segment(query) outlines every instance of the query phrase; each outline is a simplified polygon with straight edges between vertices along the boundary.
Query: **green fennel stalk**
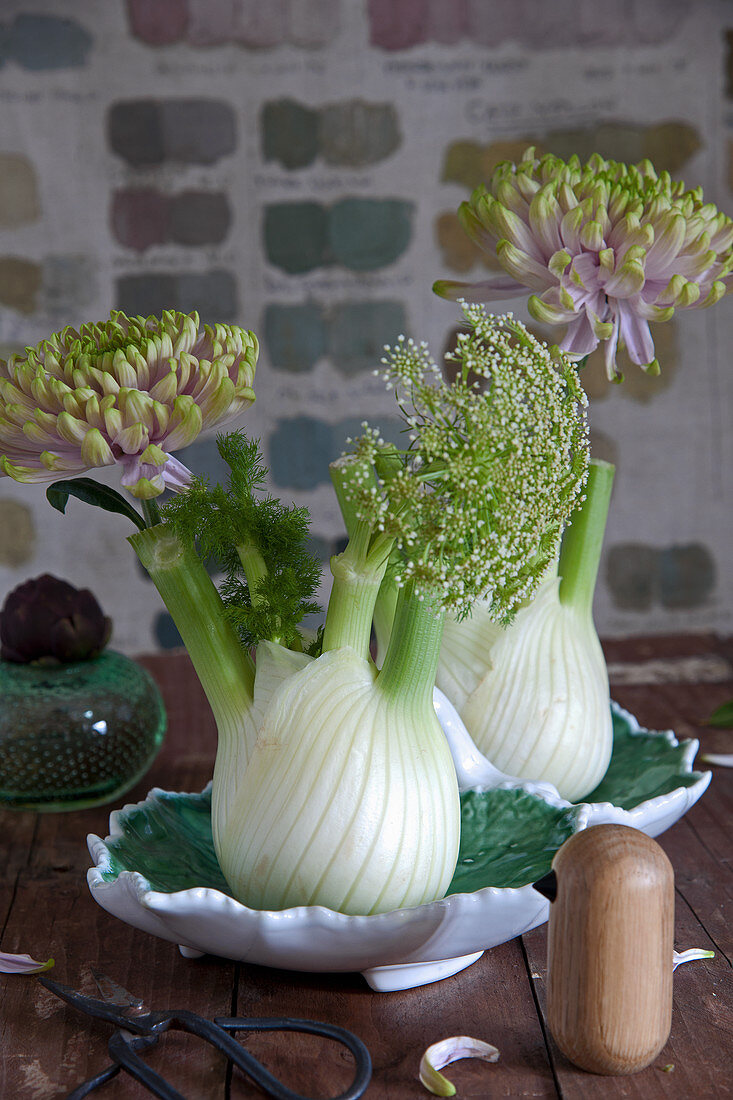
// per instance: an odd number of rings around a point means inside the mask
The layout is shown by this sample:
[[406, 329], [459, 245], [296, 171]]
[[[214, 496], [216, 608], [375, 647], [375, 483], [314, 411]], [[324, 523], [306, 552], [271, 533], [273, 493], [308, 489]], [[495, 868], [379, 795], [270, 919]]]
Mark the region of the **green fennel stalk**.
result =
[[591, 459], [585, 489], [585, 499], [573, 515], [563, 534], [557, 572], [560, 577], [559, 596], [561, 603], [592, 611], [592, 604], [601, 556], [615, 470], [612, 464], [596, 459]]

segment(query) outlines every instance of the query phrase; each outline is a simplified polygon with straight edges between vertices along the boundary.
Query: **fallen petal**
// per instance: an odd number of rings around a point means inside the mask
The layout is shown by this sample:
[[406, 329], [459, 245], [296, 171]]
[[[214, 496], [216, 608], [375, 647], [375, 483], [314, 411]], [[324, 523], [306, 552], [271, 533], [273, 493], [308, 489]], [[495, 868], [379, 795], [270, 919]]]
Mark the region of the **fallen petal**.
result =
[[32, 959], [28, 954], [13, 954], [0, 952], [0, 973], [13, 974], [33, 974], [42, 972], [51, 968], [54, 964], [54, 959], [49, 959], [45, 962], [39, 962]]
[[455, 1086], [438, 1071], [448, 1064], [464, 1058], [476, 1058], [489, 1062], [496, 1062], [499, 1058], [499, 1050], [486, 1042], [466, 1036], [457, 1036], [444, 1039], [430, 1046], [424, 1054], [421, 1060], [419, 1072], [420, 1081], [427, 1090], [437, 1096], [453, 1096], [456, 1092]]
[[673, 971], [680, 965], [687, 962], [714, 957], [715, 953], [711, 950], [693, 948], [682, 952], [674, 951]]
[[699, 759], [703, 762], [725, 767], [733, 767], [733, 754], [721, 754], [709, 753], [701, 755]]

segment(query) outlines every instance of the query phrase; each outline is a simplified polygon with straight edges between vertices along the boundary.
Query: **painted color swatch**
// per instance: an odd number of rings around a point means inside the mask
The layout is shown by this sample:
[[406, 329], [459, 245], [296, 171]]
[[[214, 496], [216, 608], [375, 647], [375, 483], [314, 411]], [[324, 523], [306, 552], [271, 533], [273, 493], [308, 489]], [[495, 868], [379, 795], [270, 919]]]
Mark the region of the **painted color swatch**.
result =
[[260, 124], [263, 159], [278, 162], [289, 170], [305, 167], [315, 162], [319, 155], [330, 166], [360, 168], [379, 162], [393, 153], [400, 146], [401, 138], [396, 109], [392, 104], [371, 104], [357, 99], [318, 108], [308, 107], [292, 99], [283, 98], [265, 103], [261, 109]]
[[263, 231], [266, 256], [270, 263], [290, 274], [300, 274], [325, 265], [329, 262], [328, 243], [328, 210], [322, 204], [312, 201], [269, 204], [265, 206]]
[[229, 271], [217, 270], [203, 273], [154, 273], [122, 276], [116, 280], [115, 306], [124, 312], [133, 315], [159, 314], [166, 309], [176, 309], [186, 313], [198, 309], [202, 322], [234, 321], [237, 311], [236, 281]]
[[310, 370], [316, 362], [327, 354], [328, 338], [327, 322], [322, 307], [314, 303], [295, 305], [270, 304], [266, 307], [262, 325], [264, 340], [270, 361], [274, 367], [291, 372], [301, 372]]
[[153, 631], [156, 642], [160, 648], [170, 650], [184, 647], [183, 640], [169, 612], [165, 611], [159, 611], [155, 618], [153, 625]]
[[706, 602], [715, 588], [716, 572], [715, 562], [708, 548], [700, 544], [677, 545], [659, 549], [640, 543], [625, 543], [610, 547], [606, 565], [607, 580], [613, 601], [618, 608], [633, 611], [649, 611], [655, 602], [670, 610], [695, 608]]
[[[267, 459], [271, 476], [277, 486], [297, 490], [311, 490], [330, 481], [328, 465], [344, 451], [347, 438], [360, 435], [363, 416], [347, 418], [333, 425], [309, 416], [299, 416], [278, 421], [276, 428], [269, 437]], [[395, 443], [401, 442], [404, 425], [401, 421], [386, 417], [374, 420], [374, 426], [378, 426], [386, 440]]]
[[0, 65], [11, 61], [27, 70], [37, 71], [79, 68], [85, 66], [93, 41], [91, 34], [76, 20], [57, 17], [40, 13], [27, 13], [18, 15], [8, 24], [0, 24]]
[[327, 308], [312, 302], [299, 305], [272, 304], [265, 309], [263, 325], [264, 341], [273, 367], [292, 372], [302, 372], [311, 369], [320, 358], [329, 356], [335, 368], [347, 377], [378, 366], [385, 344], [392, 344], [408, 327], [403, 303], [386, 300], [346, 302]]
[[177, 195], [168, 195], [152, 188], [129, 188], [116, 191], [112, 197], [111, 220], [114, 235], [120, 243], [141, 253], [154, 245], [171, 244], [198, 246], [222, 243], [231, 226], [231, 210], [228, 197], [224, 192], [184, 191]]
[[326, 106], [320, 110], [320, 147], [323, 158], [328, 165], [358, 168], [377, 163], [392, 154], [401, 144], [401, 136], [396, 108], [393, 104], [366, 103], [360, 99]]
[[31, 161], [23, 154], [2, 152], [0, 156], [0, 228], [5, 229], [37, 221], [41, 213], [36, 173]]
[[393, 344], [400, 334], [404, 334], [407, 328], [407, 321], [404, 308], [401, 303], [389, 301], [363, 301], [343, 304], [333, 310], [330, 326], [329, 352], [333, 363], [340, 372], [347, 376], [376, 369], [384, 353], [384, 344]]
[[337, 203], [331, 208], [329, 220], [329, 242], [334, 261], [352, 270], [369, 271], [387, 266], [395, 261], [407, 248], [411, 239], [414, 204], [403, 200], [351, 198]]
[[505, 160], [518, 161], [528, 146], [535, 146], [538, 157], [548, 152], [567, 160], [575, 153], [583, 163], [594, 153], [600, 153], [603, 157], [627, 163], [636, 163], [648, 157], [659, 171], [677, 172], [701, 148], [702, 140], [698, 130], [690, 124], [680, 120], [669, 120], [651, 125], [619, 121], [599, 123], [585, 128], [552, 130], [540, 136], [530, 135], [525, 139], [493, 142], [484, 145], [475, 141], [461, 140], [450, 144], [443, 155], [442, 181], [460, 183], [471, 189], [486, 181], [500, 162]]
[[582, 0], [565, 0], [561, 3], [539, 4], [534, 0], [492, 0], [484, 3], [458, 0], [448, 4], [443, 0], [367, 0], [371, 44], [389, 51], [403, 50], [429, 42], [448, 46], [466, 38], [478, 45], [494, 48], [508, 41], [535, 49], [550, 49], [566, 46], [570, 37], [575, 44], [587, 46], [606, 46], [655, 44], [672, 36], [691, 12], [687, 0], [646, 0], [641, 4], [624, 5], [622, 16], [616, 4], [589, 5]]
[[290, 274], [304, 273], [319, 267], [337, 264], [354, 271], [373, 271], [393, 263], [407, 248], [411, 240], [414, 203], [405, 200], [350, 198], [328, 207], [316, 202], [290, 202], [270, 204], [265, 207], [263, 232], [265, 249], [269, 262]]
[[283, 98], [263, 104], [260, 115], [260, 124], [262, 155], [265, 160], [278, 162], [285, 168], [291, 170], [304, 167], [314, 162], [319, 152], [319, 112], [290, 99]]
[[159, 164], [169, 161], [188, 164], [212, 164], [233, 152], [236, 145], [236, 117], [232, 105], [218, 99], [140, 99], [120, 101], [112, 104], [108, 111], [107, 128], [109, 145], [114, 152], [134, 167], [140, 167]]
[[0, 497], [0, 565], [13, 568], [23, 565], [32, 558], [36, 541], [36, 531], [31, 509], [25, 504], [8, 497]]
[[180, 41], [185, 37], [188, 25], [188, 5], [186, 0], [158, 0], [154, 3], [144, 0], [127, 0], [126, 8], [130, 29], [133, 36], [152, 46], [164, 46]]
[[442, 212], [436, 217], [434, 225], [435, 237], [442, 256], [442, 263], [453, 272], [465, 273], [479, 263], [492, 270], [502, 270], [495, 254], [478, 246], [468, 235], [461, 224], [456, 212]]
[[132, 35], [152, 46], [163, 46], [184, 41], [193, 46], [206, 47], [236, 43], [249, 49], [268, 49], [285, 45], [307, 48], [316, 48], [334, 41], [340, 30], [340, 0], [274, 0], [265, 6], [257, 0], [153, 0], [125, 0]]
[[0, 303], [22, 314], [30, 314], [36, 310], [38, 295], [42, 285], [43, 271], [40, 264], [15, 256], [0, 257]]
[[97, 255], [69, 254], [52, 254], [45, 257], [43, 263], [42, 293], [40, 306], [46, 313], [59, 318], [62, 324], [67, 323], [69, 317], [79, 315], [94, 298], [98, 283], [98, 259]]

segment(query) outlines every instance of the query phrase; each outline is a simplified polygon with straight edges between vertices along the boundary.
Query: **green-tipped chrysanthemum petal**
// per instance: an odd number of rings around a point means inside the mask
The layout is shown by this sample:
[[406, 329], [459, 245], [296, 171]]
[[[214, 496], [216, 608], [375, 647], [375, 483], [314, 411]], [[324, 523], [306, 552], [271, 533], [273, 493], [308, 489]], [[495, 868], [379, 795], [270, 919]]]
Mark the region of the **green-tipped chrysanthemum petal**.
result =
[[201, 326], [198, 314], [166, 310], [161, 317], [131, 317], [113, 310], [108, 321], [67, 327], [0, 365], [0, 473], [18, 480], [51, 480], [58, 475], [118, 463], [123, 466], [123, 484], [142, 499], [158, 495], [167, 487], [180, 488], [182, 466], [177, 462], [175, 482], [166, 478], [172, 450], [189, 445], [203, 429], [221, 425], [237, 416], [254, 401], [253, 383], [259, 342], [251, 332], [229, 325]]

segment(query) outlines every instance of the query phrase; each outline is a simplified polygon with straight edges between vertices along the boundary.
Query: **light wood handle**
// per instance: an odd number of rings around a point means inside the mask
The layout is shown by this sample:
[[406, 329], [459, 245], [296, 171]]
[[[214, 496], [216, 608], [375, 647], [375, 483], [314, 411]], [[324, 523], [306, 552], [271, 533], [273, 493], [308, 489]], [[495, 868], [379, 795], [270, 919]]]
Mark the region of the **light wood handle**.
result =
[[550, 908], [548, 944], [548, 1025], [561, 1051], [577, 1066], [598, 1074], [632, 1074], [648, 1065], [666, 1044], [671, 1027], [674, 917], [674, 878], [671, 864], [658, 844], [639, 831], [622, 825], [597, 825], [574, 835], [558, 850], [552, 865], [557, 877], [557, 896]]

